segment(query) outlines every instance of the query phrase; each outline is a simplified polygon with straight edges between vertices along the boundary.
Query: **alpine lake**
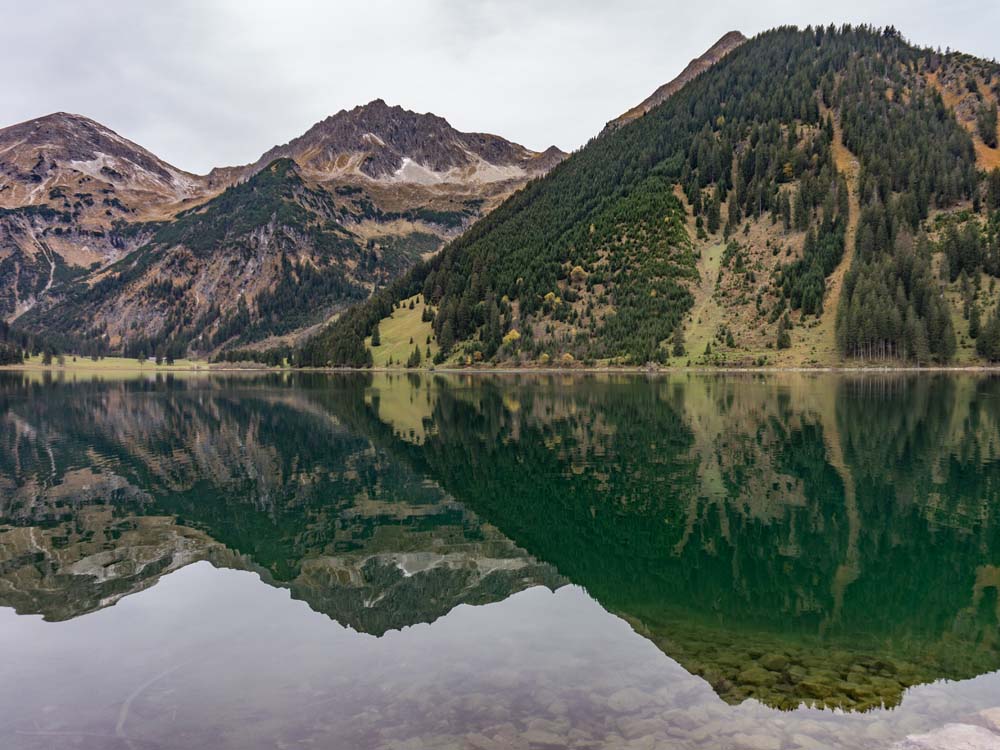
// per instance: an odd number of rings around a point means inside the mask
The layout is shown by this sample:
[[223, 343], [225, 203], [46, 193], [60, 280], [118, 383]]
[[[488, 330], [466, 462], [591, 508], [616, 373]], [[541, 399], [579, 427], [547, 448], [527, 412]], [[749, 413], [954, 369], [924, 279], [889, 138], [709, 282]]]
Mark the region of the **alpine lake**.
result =
[[355, 749], [746, 748], [755, 750], [948, 747], [1000, 739], [1000, 377], [974, 374], [442, 374], [438, 373], [198, 375], [109, 380], [0, 372], [0, 747], [9, 750]]

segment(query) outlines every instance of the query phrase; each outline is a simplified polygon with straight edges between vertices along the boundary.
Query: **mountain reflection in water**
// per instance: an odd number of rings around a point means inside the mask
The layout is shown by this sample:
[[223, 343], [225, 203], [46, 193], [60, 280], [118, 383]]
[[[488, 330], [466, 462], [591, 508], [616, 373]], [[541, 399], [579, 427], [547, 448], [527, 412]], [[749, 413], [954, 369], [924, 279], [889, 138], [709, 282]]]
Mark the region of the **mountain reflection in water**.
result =
[[1000, 669], [1000, 379], [968, 376], [512, 376], [414, 374], [206, 378], [75, 383], [40, 381], [21, 375], [0, 375], [0, 606], [62, 622], [107, 607], [194, 562], [251, 572], [340, 624], [375, 636], [440, 619], [458, 606], [501, 602], [531, 587], [574, 584], [734, 707], [751, 698], [771, 709], [835, 708], [850, 712], [882, 711], [901, 705], [907, 688], [940, 680], [966, 680]]

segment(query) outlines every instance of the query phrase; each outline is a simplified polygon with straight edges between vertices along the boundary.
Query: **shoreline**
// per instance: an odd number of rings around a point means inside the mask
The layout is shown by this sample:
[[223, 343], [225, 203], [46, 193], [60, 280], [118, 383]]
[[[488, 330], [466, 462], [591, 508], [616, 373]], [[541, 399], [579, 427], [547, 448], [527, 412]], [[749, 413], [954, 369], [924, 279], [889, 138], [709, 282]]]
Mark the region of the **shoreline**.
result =
[[232, 366], [220, 367], [212, 365], [157, 367], [121, 367], [93, 368], [55, 365], [47, 366], [32, 363], [16, 365], [0, 365], [0, 372], [46, 372], [64, 374], [109, 375], [136, 375], [244, 373], [372, 373], [389, 374], [428, 373], [477, 375], [502, 374], [623, 374], [646, 375], [753, 373], [771, 374], [794, 373], [806, 374], [901, 373], [967, 373], [1000, 374], [1000, 364], [912, 366], [835, 365], [813, 366], [780, 366], [659, 367], [615, 366], [593, 367], [434, 367], [399, 368], [375, 367], [312, 367], [304, 368], [261, 366]]
[[507, 367], [485, 368], [311, 368], [314, 372], [379, 372], [394, 373], [417, 372], [432, 372], [450, 374], [528, 374], [532, 373], [551, 374], [638, 374], [653, 375], [664, 374], [761, 373], [773, 374], [786, 373], [856, 373], [860, 372], [895, 373], [926, 373], [949, 372], [964, 373], [979, 372], [1000, 374], [1000, 364], [994, 365], [964, 365], [916, 367], [831, 366], [749, 367], [745, 366], [717, 367], [660, 367], [656, 368], [634, 367], [515, 368]]

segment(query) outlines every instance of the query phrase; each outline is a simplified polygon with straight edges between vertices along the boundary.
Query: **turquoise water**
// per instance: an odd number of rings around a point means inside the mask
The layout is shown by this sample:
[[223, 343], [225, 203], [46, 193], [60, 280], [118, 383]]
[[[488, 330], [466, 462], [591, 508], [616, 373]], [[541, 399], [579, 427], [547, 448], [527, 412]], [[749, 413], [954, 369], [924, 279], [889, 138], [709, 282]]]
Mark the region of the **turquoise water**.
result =
[[71, 382], [9, 374], [0, 377], [0, 742], [3, 748], [536, 748], [884, 748], [955, 722], [986, 731], [1000, 699], [1000, 379], [967, 375], [806, 375], [550, 376], [320, 375]]

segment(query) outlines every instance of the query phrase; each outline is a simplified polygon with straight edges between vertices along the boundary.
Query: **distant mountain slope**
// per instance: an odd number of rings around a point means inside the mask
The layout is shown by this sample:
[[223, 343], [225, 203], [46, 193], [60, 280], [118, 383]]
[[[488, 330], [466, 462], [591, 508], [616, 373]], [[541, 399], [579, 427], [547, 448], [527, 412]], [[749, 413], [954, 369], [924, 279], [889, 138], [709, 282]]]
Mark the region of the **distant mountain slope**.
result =
[[49, 295], [50, 291], [93, 265], [101, 266], [124, 255], [143, 235], [118, 231], [126, 223], [165, 218], [202, 199], [207, 189], [200, 178], [173, 167], [141, 147], [96, 122], [78, 115], [57, 113], [0, 130], [0, 318], [14, 319]]
[[691, 61], [677, 77], [659, 87], [648, 97], [639, 104], [608, 123], [604, 132], [618, 128], [645, 114], [678, 92], [682, 87], [717, 63], [727, 54], [745, 42], [747, 38], [739, 31], [729, 31], [702, 55]]
[[[79, 342], [87, 349], [133, 351], [163, 348], [177, 351], [197, 338], [199, 346], [221, 346], [231, 339], [249, 344], [271, 335], [288, 334], [322, 321], [337, 308], [363, 297], [442, 245], [533, 177], [541, 175], [566, 155], [554, 148], [540, 154], [492, 135], [460, 133], [438, 116], [416, 114], [378, 101], [330, 117], [286, 145], [273, 148], [252, 165], [216, 169], [206, 176], [186, 174], [101, 125], [83, 117], [61, 113], [0, 130], [0, 318], [17, 321], [19, 327]], [[240, 187], [283, 158], [297, 167], [280, 169], [313, 191], [305, 213], [266, 214], [269, 205], [257, 190]], [[316, 245], [312, 212], [320, 206], [326, 228], [353, 249], [341, 258]], [[302, 314], [266, 308], [264, 290], [298, 301]], [[238, 312], [245, 331], [232, 338], [216, 330], [228, 312]], [[290, 273], [279, 263], [293, 234], [298, 270]], [[153, 304], [149, 289], [170, 282], [174, 291]], [[243, 265], [250, 246], [267, 259]], [[200, 254], [195, 269], [187, 256], [194, 244]], [[331, 288], [315, 279], [341, 279]], [[204, 235], [191, 234], [192, 221]], [[371, 265], [357, 270], [358, 258]], [[206, 287], [206, 273], [217, 280]], [[92, 317], [78, 317], [85, 308]]]
[[151, 228], [149, 241], [119, 261], [88, 276], [86, 282], [70, 288], [59, 305], [34, 308], [18, 321], [22, 327], [55, 331], [85, 341], [101, 341], [107, 349], [133, 355], [182, 357], [192, 343], [197, 351], [208, 351], [230, 344], [246, 344], [271, 335], [281, 335], [322, 321], [340, 307], [366, 298], [374, 286], [387, 283], [437, 245], [437, 237], [428, 234], [409, 237], [394, 244], [369, 245], [344, 226], [351, 217], [346, 206], [337, 204], [332, 194], [303, 179], [298, 166], [291, 159], [277, 159], [266, 168], [198, 207], [182, 212], [173, 221]]
[[[303, 363], [364, 364], [366, 340], [399, 301], [418, 294], [432, 319], [438, 363], [571, 364], [579, 361], [612, 364], [834, 364], [857, 360], [925, 363], [1000, 359], [1000, 327], [995, 280], [1000, 273], [1000, 172], [983, 173], [992, 164], [1000, 67], [982, 60], [912, 47], [894, 28], [777, 28], [740, 45], [647, 114], [596, 139], [493, 212], [439, 255], [366, 304], [354, 309], [304, 348]], [[941, 93], [958, 80], [967, 93], [955, 109]]]

